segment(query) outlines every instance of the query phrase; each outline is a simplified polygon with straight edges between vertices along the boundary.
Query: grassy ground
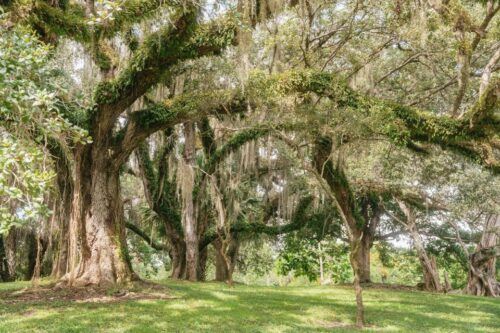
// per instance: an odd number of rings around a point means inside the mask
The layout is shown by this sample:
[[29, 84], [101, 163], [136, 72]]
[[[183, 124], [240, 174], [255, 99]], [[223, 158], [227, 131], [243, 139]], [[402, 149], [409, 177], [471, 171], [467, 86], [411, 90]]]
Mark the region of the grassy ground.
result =
[[[339, 323], [352, 324], [354, 313], [353, 291], [347, 287], [269, 287], [237, 285], [232, 289], [217, 283], [192, 283], [167, 281], [162, 283], [169, 287], [172, 295], [179, 298], [166, 300], [131, 300], [109, 303], [78, 303], [69, 301], [53, 300], [13, 302], [5, 299], [6, 292], [29, 286], [25, 283], [0, 283], [0, 332], [290, 332], [318, 332], [337, 331], [352, 332], [352, 327], [339, 327]], [[454, 295], [441, 295], [419, 292], [370, 289], [365, 291], [366, 315], [370, 327], [364, 331], [391, 332], [500, 332], [500, 300]]]

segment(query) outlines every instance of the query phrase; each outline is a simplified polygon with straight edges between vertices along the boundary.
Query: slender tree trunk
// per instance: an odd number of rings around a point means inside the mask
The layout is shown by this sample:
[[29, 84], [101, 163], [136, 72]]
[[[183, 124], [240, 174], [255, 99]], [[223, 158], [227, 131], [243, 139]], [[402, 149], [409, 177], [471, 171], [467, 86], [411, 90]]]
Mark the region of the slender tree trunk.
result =
[[126, 247], [122, 202], [120, 194], [119, 171], [112, 165], [107, 148], [100, 148], [87, 145], [79, 148], [75, 155], [75, 172], [70, 224], [70, 239], [69, 256], [70, 268], [69, 273], [62, 279], [72, 285], [82, 286], [91, 285], [105, 285], [128, 282], [137, 276], [133, 274]]
[[237, 260], [239, 249], [240, 243], [238, 239], [237, 240], [237, 235], [233, 235], [228, 245], [224, 246], [223, 245], [220, 239], [216, 239], [213, 243], [215, 249], [216, 257], [215, 269], [216, 267], [216, 281], [227, 282], [232, 286], [233, 280], [232, 279]]
[[422, 266], [425, 290], [438, 292], [442, 291], [442, 286], [440, 282], [439, 272], [436, 263], [435, 258], [429, 256], [425, 248], [423, 239], [418, 231], [416, 221], [416, 217], [412, 209], [404, 202], [400, 200], [397, 200], [398, 204], [406, 219], [407, 222], [399, 221], [404, 225], [413, 241], [413, 244], [417, 253]]
[[[227, 266], [223, 256], [221, 253], [220, 244], [218, 248], [214, 245], [215, 249], [215, 280], [221, 282], [226, 282], [229, 274], [227, 270]], [[213, 243], [215, 244], [216, 242]]]
[[351, 237], [351, 249], [350, 260], [353, 271], [354, 276], [353, 283], [355, 291], [356, 303], [356, 326], [360, 328], [364, 327], [364, 308], [362, 292], [361, 281], [361, 268], [358, 261], [360, 248], [361, 248], [361, 235], [353, 233]]
[[488, 218], [485, 225], [481, 239], [474, 253], [469, 256], [469, 263], [468, 282], [465, 291], [467, 294], [481, 296], [490, 296], [495, 297], [500, 296], [500, 284], [496, 279], [496, 258], [498, 254], [498, 242], [500, 230], [500, 215], [496, 214], [492, 214]]
[[18, 235], [18, 230], [15, 228], [11, 228], [5, 238], [5, 242], [4, 242], [6, 257], [7, 258], [8, 270], [10, 277], [14, 280], [16, 279], [17, 261], [16, 251], [17, 247], [16, 246]]
[[436, 291], [438, 292], [443, 290], [442, 286], [440, 282], [439, 272], [437, 266], [436, 261], [434, 256], [430, 256], [424, 257], [421, 255], [418, 256], [422, 266], [425, 290], [432, 291]]
[[171, 253], [172, 259], [172, 268], [171, 279], [184, 279], [186, 274], [186, 247], [184, 242], [176, 242], [172, 244], [172, 249]]
[[408, 225], [409, 233], [413, 241], [414, 246], [419, 258], [419, 260], [422, 266], [423, 273], [423, 277], [425, 290], [438, 292], [442, 291], [442, 287], [440, 281], [439, 273], [436, 262], [434, 257], [428, 255], [423, 243], [423, 241], [420, 235], [416, 229], [415, 223]]
[[41, 276], [42, 268], [42, 264], [45, 253], [47, 249], [47, 243], [43, 240], [41, 235], [39, 233], [36, 237], [36, 253], [35, 264], [33, 269], [33, 273], [31, 277], [32, 283], [37, 284]]
[[24, 276], [24, 280], [29, 281], [27, 280], [31, 280], [35, 270], [37, 254], [37, 239], [36, 235], [34, 231], [30, 230], [26, 235], [27, 253], [27, 263], [26, 270]]
[[9, 271], [9, 267], [8, 263], [7, 256], [5, 249], [3, 237], [4, 236], [0, 235], [0, 280], [4, 282], [7, 282], [12, 280], [12, 278]]
[[206, 279], [206, 265], [208, 257], [208, 250], [205, 246], [205, 248], [199, 251], [198, 274], [197, 272], [197, 275], [198, 281], [205, 281]]
[[[371, 253], [370, 253], [378, 226], [380, 222], [380, 218], [383, 212], [382, 207], [376, 202], [368, 196], [360, 199], [358, 204], [361, 208], [361, 211], [364, 217], [364, 224], [362, 230], [361, 242], [360, 244], [359, 253], [357, 257], [360, 269], [360, 283], [371, 283], [371, 272], [370, 259]], [[357, 224], [353, 227], [357, 228]]]
[[353, 269], [354, 277], [353, 281], [356, 297], [356, 326], [360, 327], [364, 327], [364, 308], [362, 295], [361, 278], [361, 272], [359, 260], [359, 253], [361, 246], [361, 240], [363, 233], [358, 226], [368, 223], [365, 219], [361, 220], [356, 212], [358, 209], [355, 197], [351, 191], [347, 178], [339, 162], [336, 167], [334, 166], [331, 157], [333, 145], [331, 139], [327, 137], [318, 137], [315, 143], [314, 165], [317, 173], [326, 183], [328, 187], [325, 187], [335, 204], [343, 223], [350, 233], [350, 262]]
[[422, 266], [424, 281], [425, 290], [430, 291], [434, 291], [438, 292], [442, 291], [442, 287], [440, 281], [439, 273], [436, 262], [434, 257], [428, 255], [426, 251], [421, 237], [413, 224], [413, 226], [409, 226], [410, 235], [412, 239], [420, 261]]
[[185, 146], [184, 150], [185, 168], [183, 178], [184, 185], [182, 189], [183, 193], [182, 221], [184, 230], [184, 234], [186, 245], [186, 279], [190, 281], [198, 281], [199, 250], [199, 244], [195, 206], [193, 198], [193, 193], [195, 178], [194, 168], [195, 158], [195, 129], [193, 123], [184, 123]]
[[320, 279], [320, 285], [323, 285], [324, 281], [324, 271], [323, 254], [321, 244], [321, 242], [318, 242], [319, 261]]
[[360, 283], [371, 283], [370, 256], [370, 251], [372, 244], [372, 235], [365, 232], [362, 237], [360, 243], [358, 253], [356, 259], [358, 261], [359, 271], [359, 275]]

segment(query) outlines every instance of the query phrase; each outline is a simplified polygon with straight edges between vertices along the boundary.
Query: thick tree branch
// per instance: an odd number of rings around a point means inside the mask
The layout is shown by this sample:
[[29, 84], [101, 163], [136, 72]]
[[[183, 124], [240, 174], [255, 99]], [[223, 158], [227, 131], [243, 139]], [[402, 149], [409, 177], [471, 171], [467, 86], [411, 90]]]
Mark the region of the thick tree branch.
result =
[[148, 18], [158, 12], [159, 7], [170, 6], [180, 6], [171, 1], [159, 0], [126, 0], [120, 4], [120, 11], [113, 11], [113, 19], [98, 24], [90, 25], [88, 15], [94, 10], [87, 10], [88, 6], [72, 3], [64, 3], [64, 5], [53, 5], [47, 1], [38, 0], [33, 3], [28, 17], [28, 21], [46, 41], [56, 42], [61, 37], [72, 39], [88, 46], [92, 41], [92, 36], [99, 38], [112, 38], [117, 32], [126, 30], [135, 24]]
[[207, 93], [189, 94], [185, 94], [179, 95], [161, 104], [156, 104], [147, 109], [131, 113], [127, 124], [123, 130], [118, 133], [117, 138], [116, 150], [114, 155], [116, 167], [121, 165], [139, 144], [150, 135], [160, 130], [168, 128], [186, 121], [193, 121], [208, 115], [221, 114], [228, 114], [240, 112], [246, 109], [246, 104], [237, 91], [221, 90]]
[[160, 251], [169, 251], [169, 247], [164, 244], [160, 243], [154, 242], [149, 235], [148, 235], [136, 225], [130, 222], [126, 222], [125, 224], [127, 228], [128, 229], [134, 232], [135, 234], [144, 239], [144, 241], [154, 249]]
[[310, 71], [291, 71], [269, 77], [254, 75], [253, 80], [249, 85], [249, 91], [256, 95], [286, 96], [295, 93], [301, 93], [305, 94], [313, 92], [319, 96], [329, 98], [337, 107], [347, 112], [358, 112], [364, 117], [371, 117], [382, 120], [373, 123], [373, 130], [388, 137], [395, 142], [401, 144], [407, 144], [412, 141], [416, 141], [432, 143], [457, 152], [490, 167], [496, 172], [500, 171], [500, 165], [491, 151], [497, 146], [493, 144], [500, 132], [500, 120], [498, 114], [500, 91], [500, 81], [491, 82], [490, 86], [475, 105], [458, 120], [448, 116], [439, 116], [437, 112], [424, 111], [411, 107], [360, 94], [350, 89], [344, 81], [333, 74], [321, 73]]
[[127, 67], [113, 80], [100, 83], [94, 94], [95, 104], [93, 118], [94, 138], [106, 137], [112, 129], [118, 116], [127, 108], [159, 81], [163, 74], [172, 66], [182, 61], [209, 55], [219, 54], [223, 49], [234, 41], [236, 28], [234, 20], [226, 19], [202, 25], [196, 25], [196, 16], [194, 8], [182, 14], [180, 18], [175, 21], [174, 25], [149, 36], [132, 57]]

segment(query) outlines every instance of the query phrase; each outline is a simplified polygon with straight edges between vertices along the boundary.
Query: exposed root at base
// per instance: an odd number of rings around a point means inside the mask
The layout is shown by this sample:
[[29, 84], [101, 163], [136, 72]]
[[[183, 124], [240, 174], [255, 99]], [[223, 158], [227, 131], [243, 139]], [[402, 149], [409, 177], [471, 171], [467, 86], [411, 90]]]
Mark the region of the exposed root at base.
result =
[[139, 281], [124, 286], [100, 287], [95, 286], [81, 287], [69, 287], [53, 284], [45, 286], [33, 287], [15, 291], [0, 292], [0, 303], [43, 302], [71, 301], [85, 303], [106, 303], [119, 302], [131, 300], [158, 300], [175, 299], [176, 297], [171, 295], [169, 289], [165, 286], [149, 282]]

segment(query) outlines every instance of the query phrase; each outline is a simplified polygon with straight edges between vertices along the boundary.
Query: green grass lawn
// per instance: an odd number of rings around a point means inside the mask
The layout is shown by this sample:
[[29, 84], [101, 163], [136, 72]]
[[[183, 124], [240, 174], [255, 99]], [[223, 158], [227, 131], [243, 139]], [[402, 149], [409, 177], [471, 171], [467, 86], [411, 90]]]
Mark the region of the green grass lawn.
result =
[[[110, 303], [79, 303], [67, 301], [50, 301], [10, 302], [0, 298], [0, 332], [193, 332], [306, 332], [350, 331], [354, 329], [334, 327], [340, 322], [352, 325], [354, 317], [354, 294], [350, 287], [270, 287], [237, 285], [231, 289], [220, 283], [195, 283], [166, 281], [161, 283], [167, 285], [176, 299], [164, 300], [132, 300]], [[500, 299], [495, 299], [453, 295], [437, 295], [431, 293], [370, 289], [365, 291], [366, 318], [370, 326], [364, 331], [401, 332], [500, 332]], [[28, 283], [0, 283], [0, 297], [7, 291], [27, 287]]]

